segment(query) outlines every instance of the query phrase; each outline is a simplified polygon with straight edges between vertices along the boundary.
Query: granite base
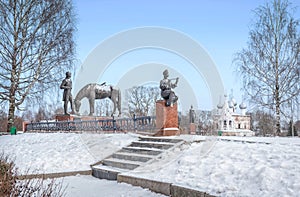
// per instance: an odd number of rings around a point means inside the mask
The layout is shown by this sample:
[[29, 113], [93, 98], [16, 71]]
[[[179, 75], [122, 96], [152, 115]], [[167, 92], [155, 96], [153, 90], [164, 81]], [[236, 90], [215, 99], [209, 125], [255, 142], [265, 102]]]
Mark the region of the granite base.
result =
[[196, 124], [194, 123], [190, 123], [190, 128], [189, 133], [192, 134], [196, 134]]
[[164, 100], [160, 100], [156, 102], [156, 127], [158, 131], [157, 135], [168, 136], [174, 135], [178, 135], [180, 133], [178, 127], [178, 112], [177, 103], [176, 103], [172, 106], [166, 106], [166, 104]]

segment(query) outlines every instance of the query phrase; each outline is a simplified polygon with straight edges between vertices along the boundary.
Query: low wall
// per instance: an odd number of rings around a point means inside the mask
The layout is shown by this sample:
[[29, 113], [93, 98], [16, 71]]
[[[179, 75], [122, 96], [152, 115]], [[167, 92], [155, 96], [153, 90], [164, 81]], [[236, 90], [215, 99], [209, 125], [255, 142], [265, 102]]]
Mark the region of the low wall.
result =
[[51, 178], [49, 179], [65, 177], [70, 176], [76, 176], [77, 174], [84, 175], [90, 175], [92, 174], [92, 170], [86, 170], [84, 171], [77, 171], [63, 172], [53, 173], [41, 174], [37, 174], [21, 175], [17, 176], [17, 179], [21, 180], [28, 179], [33, 179], [42, 178], [46, 179]]
[[139, 186], [143, 188], [146, 188], [157, 193], [160, 193], [165, 195], [170, 196], [170, 188], [171, 184], [157, 181], [140, 178], [119, 174], [117, 177], [117, 181], [127, 183], [135, 186]]
[[23, 122], [23, 131], [30, 132], [38, 132], [42, 131], [51, 132], [77, 131], [111, 131], [127, 132], [130, 131], [140, 131], [145, 132], [153, 131], [152, 133], [154, 134], [156, 130], [156, 117], [152, 116], [148, 116], [129, 118], [100, 117], [94, 116], [81, 116], [57, 115], [56, 120], [43, 121], [37, 122]]
[[200, 191], [189, 188], [187, 188], [177, 185], [172, 184], [170, 190], [171, 188], [171, 192], [170, 192], [172, 197], [214, 197], [214, 196], [209, 194], [205, 192]]
[[168, 196], [177, 197], [215, 197], [205, 192], [199, 191], [194, 189], [188, 188], [170, 183], [152, 180], [141, 178], [125, 175], [119, 174], [117, 177], [117, 181], [127, 183], [135, 186], [139, 186], [143, 188], [146, 188], [154, 192], [163, 194]]

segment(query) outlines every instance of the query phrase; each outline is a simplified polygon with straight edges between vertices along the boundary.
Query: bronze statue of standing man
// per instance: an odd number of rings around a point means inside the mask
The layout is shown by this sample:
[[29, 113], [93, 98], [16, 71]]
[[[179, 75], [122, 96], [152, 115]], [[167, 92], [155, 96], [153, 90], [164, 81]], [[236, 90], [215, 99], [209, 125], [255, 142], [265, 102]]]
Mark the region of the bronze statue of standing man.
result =
[[[178, 77], [173, 79], [168, 79], [169, 75], [169, 73], [167, 69], [163, 72], [163, 75], [164, 77], [160, 82], [161, 95], [166, 101], [166, 106], [170, 106], [172, 107], [174, 103], [176, 103], [178, 99], [178, 97], [177, 97], [172, 89], [176, 87], [179, 79]], [[175, 83], [172, 83], [172, 80], [176, 80]]]
[[65, 115], [69, 115], [68, 111], [67, 113], [68, 106], [68, 102], [70, 102], [72, 112], [70, 113], [74, 114], [73, 102], [72, 93], [71, 95], [72, 85], [71, 74], [70, 72], [66, 72], [66, 77], [62, 82], [60, 86], [60, 89], [64, 89], [63, 95], [64, 107], [64, 113]]
[[195, 112], [192, 105], [191, 106], [189, 113], [189, 122], [191, 123], [195, 123]]

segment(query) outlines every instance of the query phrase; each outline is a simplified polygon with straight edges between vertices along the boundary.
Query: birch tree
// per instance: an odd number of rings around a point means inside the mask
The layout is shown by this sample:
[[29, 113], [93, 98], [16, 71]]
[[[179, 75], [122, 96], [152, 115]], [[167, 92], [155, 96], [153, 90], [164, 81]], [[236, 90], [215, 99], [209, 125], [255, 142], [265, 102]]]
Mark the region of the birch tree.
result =
[[65, 70], [69, 69], [72, 64], [75, 48], [73, 38], [75, 27], [72, 0], [1, 0], [0, 4], [0, 78], [1, 82], [0, 87], [0, 102], [8, 104], [8, 122], [7, 131], [14, 123], [15, 110], [19, 110], [24, 101], [50, 89], [57, 84], [58, 80], [61, 80], [64, 76]]
[[257, 8], [254, 12], [256, 18], [250, 29], [248, 46], [237, 53], [234, 62], [236, 66], [238, 73], [242, 76], [244, 89], [249, 99], [263, 109], [268, 109], [272, 111], [276, 118], [276, 128], [274, 133], [278, 135], [281, 130], [281, 117], [284, 104], [288, 102], [299, 94], [299, 60], [300, 40], [298, 28], [300, 21], [293, 18], [293, 10], [290, 4], [287, 0], [275, 0]]

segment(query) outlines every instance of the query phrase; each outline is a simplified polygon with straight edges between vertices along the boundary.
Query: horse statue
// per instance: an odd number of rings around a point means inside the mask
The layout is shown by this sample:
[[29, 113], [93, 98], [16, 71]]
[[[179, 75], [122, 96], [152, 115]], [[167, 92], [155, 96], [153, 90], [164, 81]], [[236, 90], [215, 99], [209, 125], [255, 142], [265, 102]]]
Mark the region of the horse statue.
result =
[[95, 99], [103, 99], [108, 98], [112, 101], [114, 106], [113, 109], [111, 116], [116, 112], [116, 108], [118, 108], [119, 116], [121, 115], [121, 92], [118, 88], [111, 85], [106, 85], [105, 81], [104, 83], [100, 84], [92, 83], [85, 86], [80, 90], [79, 91], [76, 96], [74, 101], [75, 107], [76, 112], [78, 113], [81, 105], [81, 101], [83, 98], [87, 98], [89, 102], [90, 110], [89, 116], [92, 116], [94, 113], [94, 109]]

